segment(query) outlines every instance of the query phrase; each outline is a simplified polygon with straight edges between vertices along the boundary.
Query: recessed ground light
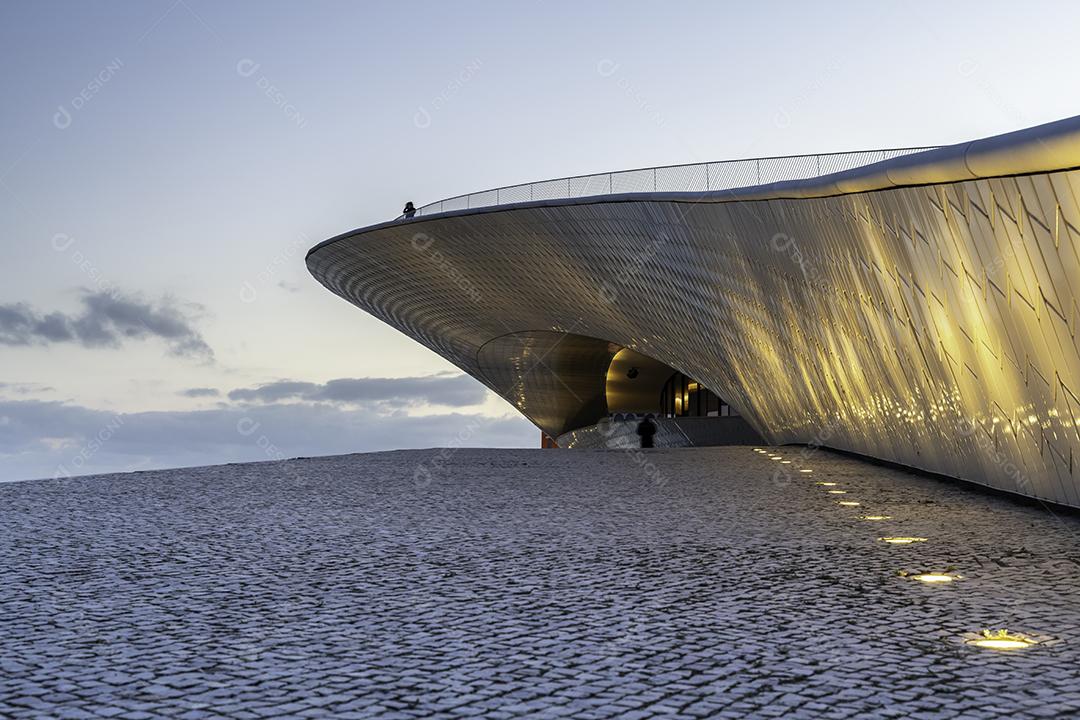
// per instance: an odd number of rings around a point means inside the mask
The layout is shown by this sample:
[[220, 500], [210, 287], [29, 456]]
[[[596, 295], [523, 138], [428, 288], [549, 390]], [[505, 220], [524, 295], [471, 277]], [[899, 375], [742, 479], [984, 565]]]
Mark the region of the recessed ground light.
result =
[[800, 469], [800, 472], [803, 473], [811, 473], [814, 472], [810, 469]]
[[957, 579], [960, 577], [948, 574], [926, 573], [922, 573], [910, 576], [913, 579], [921, 582], [930, 584], [949, 583]]
[[981, 636], [967, 641], [967, 644], [989, 649], [1002, 650], [1014, 650], [1023, 649], [1035, 645], [1037, 641], [1019, 634], [1010, 633], [1005, 628], [995, 631], [983, 630]]
[[860, 506], [861, 503], [853, 501], [839, 501], [838, 504], [842, 506], [853, 507]]
[[781, 460], [782, 464], [791, 464], [792, 461], [788, 460]]
[[891, 544], [910, 544], [922, 542], [925, 542], [928, 538], [899, 536], [900, 537], [884, 537], [878, 539]]
[[901, 577], [914, 580], [928, 584], [946, 584], [961, 579], [961, 576], [951, 572], [953, 569], [951, 567], [942, 572], [923, 572], [913, 573], [902, 571], [898, 573]]
[[782, 456], [771, 456], [770, 459], [776, 461], [778, 461], [782, 459]]
[[832, 487], [837, 485], [837, 483], [833, 482], [818, 481], [814, 484], [821, 486]]
[[827, 490], [828, 494], [847, 494], [847, 491], [843, 490]]
[[885, 515], [865, 515], [858, 518], [865, 521], [881, 521], [893, 519], [891, 518], [893, 517]]

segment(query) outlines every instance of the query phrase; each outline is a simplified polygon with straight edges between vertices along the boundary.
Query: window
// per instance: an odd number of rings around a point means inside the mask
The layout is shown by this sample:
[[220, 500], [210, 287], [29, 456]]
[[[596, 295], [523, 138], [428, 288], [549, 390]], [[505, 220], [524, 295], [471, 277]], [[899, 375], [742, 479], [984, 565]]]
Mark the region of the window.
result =
[[666, 382], [661, 391], [660, 400], [661, 415], [665, 417], [722, 417], [739, 416], [727, 403], [699, 383], [676, 371]]

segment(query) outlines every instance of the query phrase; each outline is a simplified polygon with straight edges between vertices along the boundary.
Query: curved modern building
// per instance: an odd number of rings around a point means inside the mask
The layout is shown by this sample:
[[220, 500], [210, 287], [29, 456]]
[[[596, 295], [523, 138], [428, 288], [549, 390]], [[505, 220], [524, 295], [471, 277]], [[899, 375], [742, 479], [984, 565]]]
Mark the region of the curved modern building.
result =
[[325, 287], [437, 352], [505, 398], [561, 446], [599, 445], [617, 440], [632, 423], [606, 423], [624, 413], [653, 412], [662, 417], [659, 441], [671, 445], [745, 440], [829, 446], [1072, 506], [1080, 506], [1080, 353], [1077, 342], [1080, 272], [1080, 117], [949, 147], [746, 160], [630, 171], [540, 182], [454, 198], [421, 208], [415, 217], [362, 228], [325, 241], [308, 252], [307, 267]]

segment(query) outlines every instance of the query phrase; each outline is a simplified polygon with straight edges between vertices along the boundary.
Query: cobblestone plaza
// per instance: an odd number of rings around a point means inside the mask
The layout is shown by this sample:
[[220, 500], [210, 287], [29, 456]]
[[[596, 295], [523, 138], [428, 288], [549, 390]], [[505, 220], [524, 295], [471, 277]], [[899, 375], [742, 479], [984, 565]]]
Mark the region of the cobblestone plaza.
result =
[[[443, 717], [1066, 717], [1080, 712], [1078, 520], [1075, 516], [833, 454], [794, 447], [759, 453], [740, 447], [650, 451], [408, 451], [0, 485], [0, 716], [80, 718]], [[1040, 641], [1024, 650], [994, 651], [964, 643], [983, 629], [1006, 630]], [[960, 576], [951, 583], [923, 584], [901, 573], [937, 572]], [[894, 535], [926, 539], [902, 546], [878, 540]]]

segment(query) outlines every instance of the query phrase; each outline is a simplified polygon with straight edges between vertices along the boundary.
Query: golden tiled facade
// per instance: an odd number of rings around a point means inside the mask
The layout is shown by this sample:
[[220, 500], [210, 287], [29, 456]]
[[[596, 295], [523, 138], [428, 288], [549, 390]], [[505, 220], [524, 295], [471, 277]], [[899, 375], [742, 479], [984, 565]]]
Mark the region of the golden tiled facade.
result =
[[1076, 339], [1080, 274], [1080, 170], [1080, 121], [1073, 119], [996, 138], [934, 150], [817, 178], [713, 192], [612, 194], [466, 209], [373, 226], [326, 241], [309, 252], [308, 267], [326, 287], [447, 358], [507, 399], [552, 435], [594, 422], [607, 411], [603, 405], [606, 366], [620, 349], [627, 347], [696, 379], [730, 403], [770, 442], [825, 445], [1065, 504], [1080, 507], [1080, 353]]

